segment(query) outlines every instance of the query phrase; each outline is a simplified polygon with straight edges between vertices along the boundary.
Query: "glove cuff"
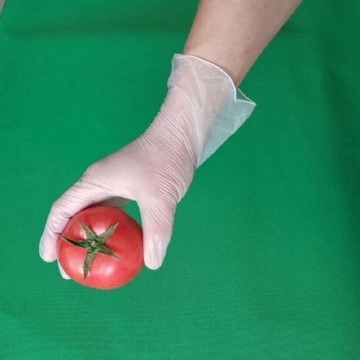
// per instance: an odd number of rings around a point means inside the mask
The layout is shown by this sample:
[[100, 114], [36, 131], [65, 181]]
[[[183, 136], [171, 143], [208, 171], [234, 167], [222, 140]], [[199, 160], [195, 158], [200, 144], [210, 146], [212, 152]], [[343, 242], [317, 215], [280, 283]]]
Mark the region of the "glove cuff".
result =
[[[201, 68], [206, 67], [206, 73], [196, 72], [197, 78], [201, 78], [202, 85], [211, 87], [215, 86], [219, 88], [218, 95], [222, 97], [221, 104], [216, 111], [216, 115], [206, 133], [206, 137], [203, 143], [201, 152], [198, 157], [197, 168], [212, 155], [230, 136], [236, 132], [239, 128], [252, 113], [257, 104], [247, 97], [240, 89], [235, 87], [234, 83], [228, 74], [222, 69], [216, 65], [208, 61], [193, 55], [174, 54], [172, 61], [172, 74], [175, 74], [177, 69], [185, 66], [194, 67], [198, 66]], [[172, 86], [172, 75], [168, 82], [168, 86]], [[206, 91], [203, 91], [205, 98], [206, 96]]]

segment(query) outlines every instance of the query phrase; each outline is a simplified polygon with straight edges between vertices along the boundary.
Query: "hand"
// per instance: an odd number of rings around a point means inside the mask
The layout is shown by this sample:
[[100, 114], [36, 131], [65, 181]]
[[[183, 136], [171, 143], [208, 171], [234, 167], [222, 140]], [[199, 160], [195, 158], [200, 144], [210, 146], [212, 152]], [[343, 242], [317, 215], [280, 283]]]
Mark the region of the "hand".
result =
[[[255, 104], [248, 100], [236, 100], [236, 90], [229, 76], [216, 66], [194, 56], [174, 55], [172, 72], [168, 82], [169, 91], [158, 114], [147, 130], [142, 135], [126, 146], [90, 166], [77, 182], [60, 197], [52, 206], [40, 243], [40, 255], [43, 260], [50, 262], [56, 260], [56, 244], [58, 237], [72, 216], [87, 207], [98, 203], [123, 207], [132, 200], [137, 202], [140, 210], [144, 239], [144, 263], [150, 269], [158, 269], [162, 264], [171, 238], [176, 207], [187, 191], [192, 181], [195, 170], [208, 157], [241, 125], [250, 114]], [[64, 271], [60, 268], [63, 277], [68, 278]]]

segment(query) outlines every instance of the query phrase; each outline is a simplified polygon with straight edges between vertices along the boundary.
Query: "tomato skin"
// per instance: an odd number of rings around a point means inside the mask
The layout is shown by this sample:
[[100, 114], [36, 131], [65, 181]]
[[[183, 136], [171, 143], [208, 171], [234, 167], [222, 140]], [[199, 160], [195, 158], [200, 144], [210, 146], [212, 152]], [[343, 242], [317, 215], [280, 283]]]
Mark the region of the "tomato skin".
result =
[[109, 250], [120, 258], [120, 260], [101, 253], [96, 254], [91, 265], [86, 279], [84, 279], [84, 264], [87, 253], [85, 249], [73, 245], [68, 243], [59, 236], [57, 243], [57, 255], [59, 263], [70, 278], [81, 285], [102, 290], [110, 290], [123, 286], [137, 276], [144, 265], [143, 254], [143, 235], [141, 226], [127, 214], [118, 208], [106, 206], [89, 207], [72, 217], [63, 231], [61, 235], [68, 239], [77, 240], [86, 240], [86, 235], [80, 224], [88, 226], [95, 234], [100, 235], [113, 225], [118, 223], [114, 233], [106, 240], [105, 245]]

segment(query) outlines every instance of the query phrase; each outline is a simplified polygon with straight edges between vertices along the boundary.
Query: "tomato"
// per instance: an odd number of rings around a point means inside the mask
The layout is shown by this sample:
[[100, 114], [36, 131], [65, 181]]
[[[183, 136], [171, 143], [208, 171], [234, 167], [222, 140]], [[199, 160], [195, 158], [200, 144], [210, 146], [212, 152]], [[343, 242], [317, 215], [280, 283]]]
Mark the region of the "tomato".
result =
[[143, 254], [143, 236], [141, 226], [127, 214], [118, 208], [106, 206], [97, 206], [88, 208], [76, 214], [70, 220], [57, 241], [57, 255], [59, 263], [71, 279], [80, 284], [89, 287], [104, 290], [114, 289], [124, 285], [138, 275], [144, 265]]

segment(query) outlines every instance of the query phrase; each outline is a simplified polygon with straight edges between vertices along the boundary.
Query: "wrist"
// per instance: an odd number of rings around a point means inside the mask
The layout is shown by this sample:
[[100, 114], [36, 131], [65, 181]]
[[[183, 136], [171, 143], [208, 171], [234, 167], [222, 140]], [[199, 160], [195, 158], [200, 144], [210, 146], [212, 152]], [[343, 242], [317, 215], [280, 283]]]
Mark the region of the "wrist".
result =
[[158, 144], [165, 144], [167, 151], [172, 152], [174, 145], [178, 144], [187, 149], [192, 162], [195, 162], [198, 168], [227, 138], [231, 136], [251, 114], [255, 104], [237, 89], [227, 73], [216, 65], [192, 55], [175, 54], [172, 60], [172, 70], [168, 80], [168, 91], [163, 104], [157, 116], [149, 128], [147, 132]]
[[194, 56], [198, 58], [208, 62], [222, 70], [231, 80], [234, 86], [239, 87], [246, 74], [245, 64], [242, 65], [238, 58], [231, 58], [227, 57], [216, 49], [204, 49], [200, 47], [193, 47], [190, 45], [186, 44], [182, 53], [183, 55]]
[[[245, 121], [251, 114], [256, 105], [255, 103], [244, 95], [239, 88], [235, 87], [234, 83], [229, 75], [221, 68], [217, 65], [193, 55], [174, 54], [172, 62], [172, 71], [168, 81], [169, 92], [167, 98], [170, 100], [173, 94], [178, 99], [182, 93], [186, 102], [184, 109], [188, 108], [192, 110], [191, 116], [188, 117], [191, 123], [189, 127], [193, 129], [196, 141], [198, 158], [197, 168], [212, 155]], [[181, 109], [181, 105], [177, 106]]]

